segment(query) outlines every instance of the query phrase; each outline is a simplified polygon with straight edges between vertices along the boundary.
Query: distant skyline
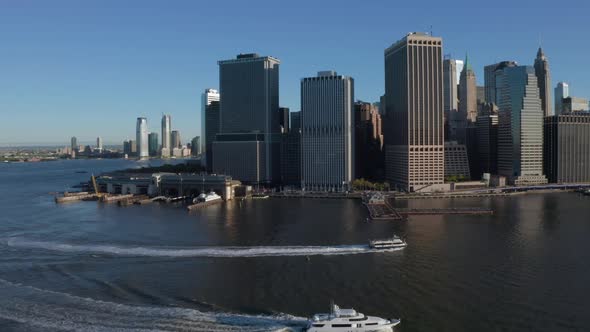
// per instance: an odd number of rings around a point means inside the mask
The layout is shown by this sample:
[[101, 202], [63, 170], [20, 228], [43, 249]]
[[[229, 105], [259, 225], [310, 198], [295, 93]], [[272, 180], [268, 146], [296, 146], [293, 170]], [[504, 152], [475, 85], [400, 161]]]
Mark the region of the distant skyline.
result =
[[585, 43], [588, 29], [586, 15], [590, 5], [582, 1], [569, 1], [566, 15], [563, 4], [555, 2], [532, 5], [523, 1], [495, 1], [484, 4], [462, 1], [445, 2], [423, 1], [403, 6], [391, 1], [298, 1], [271, 5], [261, 2], [226, 1], [221, 2], [173, 1], [90, 1], [58, 0], [49, 2], [6, 0], [0, 4], [0, 145], [69, 145], [70, 136], [76, 136], [79, 142], [96, 142], [96, 136], [102, 136], [105, 145], [117, 144], [135, 137], [136, 117], [147, 116], [149, 130], [159, 133], [162, 113], [172, 115], [172, 129], [180, 131], [185, 143], [200, 133], [201, 93], [207, 88], [219, 89], [217, 60], [234, 58], [238, 53], [254, 52], [280, 59], [280, 105], [295, 111], [300, 110], [300, 80], [323, 70], [334, 70], [355, 79], [355, 98], [374, 103], [384, 92], [384, 49], [411, 31], [426, 31], [443, 38], [444, 53], [463, 60], [468, 53], [479, 85], [483, 85], [483, 66], [503, 60], [514, 60], [523, 65], [532, 65], [540, 43], [549, 59], [553, 87], [560, 81], [569, 82], [572, 96], [590, 97], [590, 74], [586, 67], [590, 46]]

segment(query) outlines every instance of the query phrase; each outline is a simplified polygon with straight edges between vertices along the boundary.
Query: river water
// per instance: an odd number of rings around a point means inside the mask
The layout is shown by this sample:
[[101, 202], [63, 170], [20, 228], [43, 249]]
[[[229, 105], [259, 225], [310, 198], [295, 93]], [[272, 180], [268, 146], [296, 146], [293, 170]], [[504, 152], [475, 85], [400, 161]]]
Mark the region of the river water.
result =
[[[87, 201], [56, 206], [49, 192], [60, 191], [103, 171], [142, 166], [133, 160], [70, 160], [54, 162], [0, 165], [0, 331], [294, 331], [303, 326], [308, 315], [327, 311], [330, 300], [371, 315], [402, 318], [398, 331], [590, 331], [590, 198], [573, 193], [537, 194], [497, 198], [399, 201], [400, 205], [412, 207], [490, 207], [496, 212], [491, 216], [422, 216], [394, 222], [365, 222], [367, 213], [358, 200], [274, 199], [224, 203], [189, 213], [179, 205], [156, 204], [124, 207]], [[373, 252], [365, 245], [369, 239], [389, 236], [393, 232], [405, 237], [409, 246], [401, 251]]]

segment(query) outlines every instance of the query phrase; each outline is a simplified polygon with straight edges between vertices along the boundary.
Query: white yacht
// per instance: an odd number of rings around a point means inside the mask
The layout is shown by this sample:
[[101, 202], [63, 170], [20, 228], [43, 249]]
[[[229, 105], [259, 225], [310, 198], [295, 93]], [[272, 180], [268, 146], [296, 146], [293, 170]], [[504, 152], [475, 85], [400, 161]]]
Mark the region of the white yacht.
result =
[[397, 235], [393, 235], [393, 237], [385, 239], [378, 239], [372, 240], [369, 242], [369, 246], [373, 249], [386, 249], [401, 248], [407, 246], [407, 243]]
[[371, 316], [367, 316], [352, 309], [341, 309], [336, 305], [332, 304], [330, 313], [320, 314], [316, 314], [310, 319], [307, 328], [303, 331], [310, 332], [330, 332], [334, 331], [347, 332], [377, 332], [392, 331], [392, 328], [402, 322], [398, 319], [387, 319]]
[[201, 193], [198, 197], [193, 200], [193, 203], [206, 202], [208, 202], [220, 200], [222, 199], [222, 197], [218, 195], [213, 191], [212, 190], [209, 194]]

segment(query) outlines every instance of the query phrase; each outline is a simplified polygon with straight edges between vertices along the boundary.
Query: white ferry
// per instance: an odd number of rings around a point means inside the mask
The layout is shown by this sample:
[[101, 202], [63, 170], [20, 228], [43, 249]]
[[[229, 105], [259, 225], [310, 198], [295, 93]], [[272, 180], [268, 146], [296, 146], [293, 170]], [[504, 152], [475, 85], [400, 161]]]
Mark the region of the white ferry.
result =
[[213, 201], [222, 200], [222, 197], [218, 195], [213, 191], [212, 190], [209, 194], [201, 193], [198, 197], [193, 200], [193, 203], [205, 202], [209, 202]]
[[406, 247], [407, 243], [397, 235], [393, 235], [393, 237], [385, 239], [378, 239], [372, 240], [369, 242], [369, 246], [373, 249], [389, 249]]
[[340, 309], [337, 305], [331, 304], [331, 313], [316, 314], [309, 320], [308, 325], [304, 331], [309, 332], [330, 332], [334, 331], [347, 332], [377, 332], [390, 331], [401, 322], [399, 319], [387, 319], [371, 316], [367, 316], [353, 309]]

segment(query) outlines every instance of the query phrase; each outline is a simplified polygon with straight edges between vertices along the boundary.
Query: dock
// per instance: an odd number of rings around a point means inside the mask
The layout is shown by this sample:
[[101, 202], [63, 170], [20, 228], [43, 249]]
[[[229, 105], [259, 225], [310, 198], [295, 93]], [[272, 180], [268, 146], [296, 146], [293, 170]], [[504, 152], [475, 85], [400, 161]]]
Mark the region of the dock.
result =
[[221, 199], [217, 199], [219, 200], [215, 200], [206, 202], [201, 202], [193, 204], [187, 206], [187, 210], [190, 211], [213, 205], [219, 204], [223, 202], [223, 200]]
[[104, 203], [114, 203], [118, 201], [128, 199], [134, 197], [134, 195], [132, 194], [126, 194], [122, 195], [107, 195], [101, 196], [101, 197], [100, 201]]
[[493, 209], [481, 208], [433, 208], [431, 209], [396, 209], [397, 213], [403, 216], [416, 215], [493, 215]]
[[392, 208], [389, 204], [385, 202], [371, 203], [364, 203], [368, 210], [371, 220], [400, 220], [404, 217], [398, 213], [396, 209]]
[[146, 195], [137, 195], [130, 198], [125, 198], [117, 201], [118, 205], [121, 206], [126, 206], [134, 204], [138, 204], [138, 202], [145, 200], [149, 200], [148, 196]]
[[92, 200], [96, 200], [98, 197], [96, 194], [92, 193], [87, 193], [85, 194], [81, 194], [64, 196], [60, 197], [55, 197], [55, 202], [58, 203], [66, 203], [71, 202]]

